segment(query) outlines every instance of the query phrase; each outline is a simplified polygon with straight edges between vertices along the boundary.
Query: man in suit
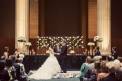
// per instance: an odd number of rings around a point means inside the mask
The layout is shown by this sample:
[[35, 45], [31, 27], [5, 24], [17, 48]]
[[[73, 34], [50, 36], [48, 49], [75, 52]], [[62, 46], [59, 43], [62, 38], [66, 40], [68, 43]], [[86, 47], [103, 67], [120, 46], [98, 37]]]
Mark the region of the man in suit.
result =
[[111, 54], [114, 59], [117, 59], [118, 57], [117, 48], [116, 47], [112, 47], [112, 54]]
[[61, 47], [62, 45], [60, 55], [60, 64], [63, 72], [66, 73], [67, 65], [66, 67], [67, 63], [66, 65], [67, 61], [67, 46], [65, 42], [61, 42]]
[[95, 56], [101, 56], [100, 48], [98, 47], [96, 47], [95, 50]]
[[16, 70], [16, 79], [19, 81], [27, 81], [27, 74], [25, 73], [25, 69], [23, 63], [22, 65], [23, 58], [19, 58], [17, 59], [16, 60], [16, 64], [15, 62], [14, 66]]
[[9, 81], [10, 79], [9, 73], [8, 72], [5, 68], [5, 62], [0, 60], [0, 81]]
[[54, 52], [58, 55], [60, 55], [61, 50], [60, 45], [58, 42], [54, 48]]

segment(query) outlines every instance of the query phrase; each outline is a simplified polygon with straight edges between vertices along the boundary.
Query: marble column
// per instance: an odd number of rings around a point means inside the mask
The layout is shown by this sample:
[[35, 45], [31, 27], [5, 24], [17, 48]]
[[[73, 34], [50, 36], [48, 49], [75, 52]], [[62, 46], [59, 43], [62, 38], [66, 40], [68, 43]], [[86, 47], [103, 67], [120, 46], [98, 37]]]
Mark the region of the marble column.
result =
[[28, 0], [30, 1], [29, 4], [30, 2], [29, 7], [29, 37], [30, 39], [34, 39], [37, 38], [38, 34], [39, 36], [39, 0]]
[[101, 42], [99, 42], [98, 46], [100, 46], [102, 54], [106, 54], [104, 55], [109, 54], [111, 54], [111, 9], [110, 4], [111, 0], [97, 0], [97, 35], [102, 38], [103, 41]]
[[28, 19], [29, 13], [28, 15], [29, 7], [29, 0], [16, 0], [16, 18], [15, 22], [16, 20], [15, 29], [15, 47], [20, 49], [21, 52], [25, 52], [26, 50], [25, 42], [21, 42], [17, 40], [19, 39], [20, 40], [26, 40], [27, 43], [28, 39]]

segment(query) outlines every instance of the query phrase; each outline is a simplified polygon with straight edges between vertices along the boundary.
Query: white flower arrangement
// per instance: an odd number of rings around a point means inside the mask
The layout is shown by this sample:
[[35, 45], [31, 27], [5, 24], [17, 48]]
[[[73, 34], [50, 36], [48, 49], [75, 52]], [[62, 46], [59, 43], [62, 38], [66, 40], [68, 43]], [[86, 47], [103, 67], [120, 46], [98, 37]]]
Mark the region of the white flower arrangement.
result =
[[90, 46], [94, 46], [96, 44], [94, 42], [90, 42], [86, 45]]
[[94, 42], [102, 42], [103, 40], [101, 37], [97, 36], [94, 37]]
[[31, 42], [26, 42], [25, 45], [27, 46], [31, 46]]
[[20, 42], [26, 42], [26, 38], [21, 36], [22, 37], [18, 37], [17, 41]]

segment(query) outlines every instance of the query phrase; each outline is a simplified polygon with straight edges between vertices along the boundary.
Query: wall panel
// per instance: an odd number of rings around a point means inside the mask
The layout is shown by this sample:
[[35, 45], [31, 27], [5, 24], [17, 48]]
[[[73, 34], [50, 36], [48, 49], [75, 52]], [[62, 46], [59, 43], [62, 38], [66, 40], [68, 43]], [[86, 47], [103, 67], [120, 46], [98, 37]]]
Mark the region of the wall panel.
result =
[[11, 51], [13, 48], [14, 50], [15, 44], [14, 45], [15, 42], [15, 0], [1, 0], [0, 3], [0, 51], [1, 53], [4, 46], [9, 46]]

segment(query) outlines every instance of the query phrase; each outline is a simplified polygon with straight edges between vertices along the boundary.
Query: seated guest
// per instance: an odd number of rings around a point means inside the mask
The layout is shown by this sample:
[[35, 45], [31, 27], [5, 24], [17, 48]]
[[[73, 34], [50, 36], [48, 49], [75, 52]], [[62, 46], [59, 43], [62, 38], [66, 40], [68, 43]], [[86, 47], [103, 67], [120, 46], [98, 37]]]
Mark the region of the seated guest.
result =
[[112, 57], [115, 59], [119, 58], [118, 57], [117, 48], [116, 47], [112, 47]]
[[18, 58], [16, 61], [16, 64], [15, 62], [14, 66], [16, 70], [16, 79], [19, 81], [27, 81], [27, 74], [25, 73], [25, 69], [23, 64], [22, 63], [23, 59], [22, 58]]
[[95, 63], [95, 70], [96, 74], [100, 72], [101, 72], [101, 62], [97, 61]]
[[20, 52], [18, 48], [16, 48], [14, 52], [14, 55], [16, 59], [19, 57]]
[[114, 59], [115, 58], [111, 55], [110, 54], [107, 58], [108, 61], [113, 61]]
[[100, 62], [102, 60], [102, 56], [94, 56], [93, 58], [94, 62]]
[[21, 58], [23, 59], [25, 56], [25, 55], [22, 51], [21, 53], [19, 49], [15, 49], [14, 55], [16, 59]]
[[89, 56], [86, 58], [86, 62], [81, 65], [80, 72], [80, 77], [81, 81], [86, 77], [88, 78], [90, 76], [87, 74], [93, 67], [91, 64], [92, 60], [90, 56]]
[[16, 78], [16, 70], [14, 66], [13, 67], [13, 63], [12, 59], [7, 59], [6, 62], [6, 70], [8, 70], [10, 77], [10, 81], [14, 81]]
[[95, 67], [95, 63], [91, 60], [91, 63], [89, 63], [89, 69], [83, 78], [83, 81], [97, 81], [97, 71]]
[[9, 55], [9, 47], [5, 46], [4, 49], [3, 56], [2, 56], [5, 60], [8, 59]]
[[118, 81], [118, 79], [116, 77], [116, 67], [114, 65], [116, 64], [113, 62], [108, 62], [102, 66], [101, 67], [101, 71], [102, 72], [98, 73], [98, 76], [97, 81]]
[[103, 72], [98, 74], [98, 76], [97, 81], [118, 81], [115, 79], [115, 75], [114, 72], [108, 71], [110, 72]]
[[0, 61], [5, 63], [6, 61], [4, 57], [2, 55], [0, 58]]
[[109, 75], [109, 71], [107, 65], [106, 67], [106, 62], [102, 62], [101, 61], [100, 66], [98, 73], [97, 81], [99, 81], [103, 80], [103, 78], [107, 77]]
[[24, 53], [20, 53], [19, 55], [19, 59], [22, 59], [23, 60], [25, 56], [25, 54]]
[[117, 81], [121, 81], [122, 79], [122, 67], [121, 67], [117, 70], [116, 74], [116, 78], [119, 80]]
[[9, 81], [10, 79], [10, 78], [9, 74], [7, 70], [5, 70], [5, 63], [2, 61], [0, 61], [0, 81]]

